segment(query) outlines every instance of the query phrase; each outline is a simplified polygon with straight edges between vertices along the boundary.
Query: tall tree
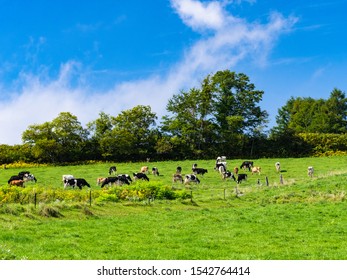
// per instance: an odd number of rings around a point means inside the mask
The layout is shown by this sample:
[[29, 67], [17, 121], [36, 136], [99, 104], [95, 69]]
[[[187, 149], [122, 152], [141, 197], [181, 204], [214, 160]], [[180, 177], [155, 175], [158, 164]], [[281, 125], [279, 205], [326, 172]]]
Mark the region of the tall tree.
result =
[[157, 134], [157, 130], [155, 128], [157, 116], [151, 110], [151, 106], [146, 106], [138, 105], [131, 109], [123, 111], [116, 117], [111, 117], [111, 122], [113, 127], [111, 132], [106, 134], [106, 136], [102, 141], [102, 149], [115, 157], [123, 160], [136, 159], [144, 159], [153, 155], [155, 148]]
[[110, 115], [100, 111], [99, 116], [96, 120], [92, 121], [87, 124], [87, 128], [90, 133], [90, 137], [88, 140], [89, 151], [93, 156], [93, 158], [98, 159], [107, 159], [112, 157], [112, 147], [109, 147], [108, 143], [112, 142], [112, 139], [110, 142], [110, 135], [113, 127], [112, 120]]
[[254, 84], [250, 82], [249, 77], [242, 73], [237, 73], [227, 70], [223, 71], [218, 71], [210, 80], [214, 94], [214, 115], [221, 132], [223, 133], [227, 133], [231, 131], [239, 133], [247, 133], [252, 134], [256, 131], [258, 131], [258, 127], [267, 122], [268, 113], [260, 108], [259, 103], [262, 99], [264, 92], [256, 89]]
[[304, 98], [300, 97], [295, 98], [291, 97], [283, 107], [278, 110], [278, 114], [276, 117], [277, 125], [272, 129], [271, 134], [277, 134], [286, 133], [290, 130], [294, 133], [347, 133], [347, 99], [342, 91], [335, 89], [331, 93], [329, 99], [316, 99], [309, 97]]
[[162, 120], [162, 132], [170, 137], [171, 137], [171, 143], [178, 148], [181, 152], [183, 154], [191, 153], [197, 156], [207, 152], [212, 145], [214, 136], [213, 127], [214, 125], [211, 119], [211, 108], [212, 96], [210, 90], [193, 88], [186, 92], [182, 91], [178, 94], [174, 95], [168, 102], [166, 109], [171, 115], [164, 116]]
[[182, 145], [195, 154], [204, 153], [212, 154], [222, 150], [226, 153], [233, 154], [241, 149], [246, 135], [256, 137], [259, 133], [259, 128], [265, 124], [268, 116], [267, 112], [262, 110], [258, 104], [262, 99], [263, 91], [256, 90], [254, 84], [250, 83], [249, 78], [244, 74], [238, 74], [228, 70], [216, 72], [214, 75], [209, 75], [203, 80], [199, 89], [194, 88], [186, 92], [182, 91], [169, 100], [167, 110], [172, 114], [169, 116], [164, 116], [162, 130], [167, 134], [172, 136], [172, 142], [177, 135]]
[[87, 139], [88, 131], [82, 127], [76, 116], [75, 116], [68, 112], [62, 112], [51, 122], [46, 122], [40, 125], [31, 125], [28, 129], [23, 132], [22, 137], [23, 142], [32, 146], [35, 157], [39, 160], [53, 162], [75, 161], [81, 159], [85, 142]]
[[326, 104], [329, 117], [329, 122], [330, 120], [329, 126], [331, 129], [330, 133], [346, 133], [347, 131], [347, 99], [345, 93], [340, 90], [336, 88], [334, 88], [330, 95], [329, 99], [328, 99]]

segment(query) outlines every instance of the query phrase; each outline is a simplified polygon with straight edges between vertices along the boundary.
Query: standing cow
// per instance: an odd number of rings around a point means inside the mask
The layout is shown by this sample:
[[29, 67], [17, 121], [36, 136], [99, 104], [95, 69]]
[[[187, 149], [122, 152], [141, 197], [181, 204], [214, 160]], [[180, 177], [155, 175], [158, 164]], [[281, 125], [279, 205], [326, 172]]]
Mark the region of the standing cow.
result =
[[83, 186], [86, 186], [90, 188], [90, 185], [85, 179], [81, 178], [77, 178], [75, 179], [69, 179], [64, 181], [64, 188], [68, 187], [69, 186], [73, 187], [71, 188], [78, 187], [80, 189], [82, 189]]

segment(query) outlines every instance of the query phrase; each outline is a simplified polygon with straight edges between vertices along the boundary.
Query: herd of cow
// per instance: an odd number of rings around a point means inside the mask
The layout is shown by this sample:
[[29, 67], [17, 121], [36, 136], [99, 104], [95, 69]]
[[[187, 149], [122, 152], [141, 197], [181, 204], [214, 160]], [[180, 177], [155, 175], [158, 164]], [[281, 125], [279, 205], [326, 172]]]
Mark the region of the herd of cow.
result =
[[8, 184], [11, 185], [24, 187], [24, 183], [28, 181], [33, 181], [37, 182], [37, 180], [33, 174], [32, 174], [28, 171], [22, 171], [17, 174], [19, 175], [15, 175], [11, 176], [9, 180], [8, 179]]
[[[215, 164], [214, 170], [218, 171], [224, 180], [229, 178], [233, 180], [238, 184], [247, 179], [247, 173], [239, 173], [240, 170], [247, 170], [253, 174], [260, 174], [261, 170], [260, 166], [254, 166], [253, 161], [244, 161], [239, 168], [235, 167], [232, 172], [227, 170], [226, 157], [218, 157]], [[130, 185], [133, 181], [140, 180], [150, 181], [147, 175], [149, 172], [148, 166], [143, 166], [139, 173], [133, 173], [133, 178], [127, 174], [120, 174], [116, 175], [117, 171], [116, 166], [111, 166], [108, 172], [110, 177], [97, 178], [97, 185], [102, 188], [107, 185]], [[209, 171], [204, 168], [199, 168], [195, 162], [192, 167], [192, 174], [182, 175], [182, 168], [178, 166], [172, 178], [173, 183], [180, 182], [186, 185], [192, 183], [200, 184], [200, 180], [197, 175], [203, 175]], [[17, 175], [11, 176], [7, 184], [24, 187], [24, 183], [28, 181], [37, 181], [34, 175], [27, 171], [22, 171]], [[74, 188], [77, 187], [80, 189], [85, 186], [90, 188], [90, 184], [83, 178], [76, 178], [72, 175], [63, 175], [62, 180], [65, 188], [70, 187]], [[152, 174], [159, 177], [159, 171], [157, 167], [152, 167]], [[313, 175], [313, 168], [311, 165], [308, 169], [308, 174], [311, 178]], [[276, 161], [275, 166], [277, 172], [280, 172], [280, 163]]]

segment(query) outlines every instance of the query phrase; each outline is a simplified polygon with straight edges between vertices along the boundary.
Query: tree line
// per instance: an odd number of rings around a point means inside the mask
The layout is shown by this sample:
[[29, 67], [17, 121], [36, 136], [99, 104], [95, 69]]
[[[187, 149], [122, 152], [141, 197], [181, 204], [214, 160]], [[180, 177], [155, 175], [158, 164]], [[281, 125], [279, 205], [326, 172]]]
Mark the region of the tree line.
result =
[[213, 158], [220, 155], [225, 155], [229, 158], [288, 157], [308, 156], [319, 153], [347, 151], [347, 99], [344, 92], [338, 89], [333, 90], [328, 99], [320, 99], [297, 97], [292, 97], [279, 109], [276, 118], [276, 126], [267, 131], [268, 113], [259, 106], [265, 92], [257, 89], [246, 74], [225, 70], [219, 71], [204, 78], [199, 86], [173, 95], [168, 101], [166, 107], [167, 113], [159, 122], [156, 113], [152, 111], [150, 106], [138, 105], [115, 116], [100, 111], [98, 118], [83, 127], [76, 116], [68, 112], [62, 112], [54, 120], [39, 124], [31, 125], [23, 132], [21, 145], [0, 145], [0, 164], [19, 161], [57, 164], [89, 160], [126, 161], [141, 161], [149, 158], [153, 160], [204, 159]]

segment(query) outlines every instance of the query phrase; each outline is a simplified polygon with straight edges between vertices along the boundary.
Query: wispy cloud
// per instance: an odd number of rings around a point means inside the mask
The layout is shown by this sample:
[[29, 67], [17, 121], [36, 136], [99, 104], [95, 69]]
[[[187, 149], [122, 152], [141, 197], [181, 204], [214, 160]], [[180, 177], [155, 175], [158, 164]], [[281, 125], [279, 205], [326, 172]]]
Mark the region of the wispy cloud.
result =
[[214, 1], [210, 2], [203, 2], [192, 0], [173, 0], [171, 2], [172, 6], [177, 12], [183, 22], [192, 28], [196, 30], [203, 29], [212, 29], [217, 30], [222, 27], [223, 23], [224, 13], [223, 7], [221, 6], [221, 2]]
[[153, 111], [160, 117], [166, 113], [165, 107], [169, 98], [180, 90], [189, 88], [196, 85], [206, 75], [218, 70], [229, 69], [244, 59], [251, 59], [259, 64], [264, 64], [271, 49], [280, 35], [291, 30], [297, 19], [293, 17], [286, 18], [278, 12], [271, 13], [266, 23], [255, 23], [233, 16], [226, 8], [230, 1], [213, 1], [205, 2], [194, 0], [171, 0], [171, 6], [186, 25], [201, 34], [201, 38], [185, 50], [181, 60], [172, 65], [165, 73], [150, 75], [144, 79], [120, 82], [105, 90], [92, 87], [88, 82], [91, 71], [86, 66], [74, 61], [63, 63], [57, 76], [53, 79], [39, 77], [28, 74], [23, 76], [21, 89], [12, 93], [12, 99], [0, 102], [0, 128], [7, 133], [1, 133], [0, 142], [12, 144], [21, 142], [21, 134], [29, 125], [53, 120], [60, 112], [69, 111], [76, 116], [84, 124], [97, 118], [100, 111], [115, 115], [119, 114], [122, 110], [129, 109], [137, 105], [150, 105]]

